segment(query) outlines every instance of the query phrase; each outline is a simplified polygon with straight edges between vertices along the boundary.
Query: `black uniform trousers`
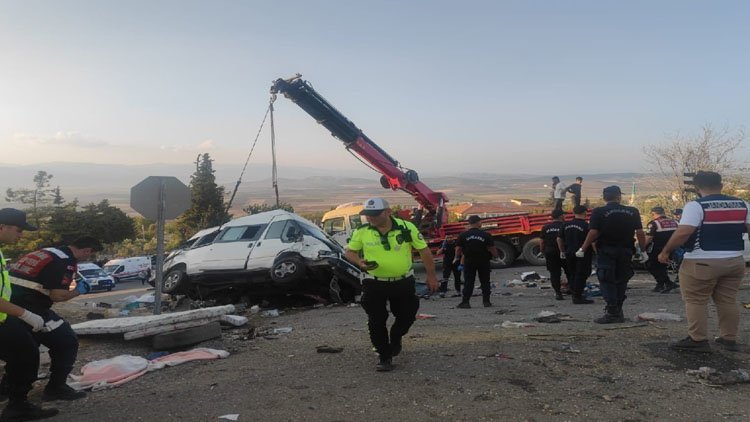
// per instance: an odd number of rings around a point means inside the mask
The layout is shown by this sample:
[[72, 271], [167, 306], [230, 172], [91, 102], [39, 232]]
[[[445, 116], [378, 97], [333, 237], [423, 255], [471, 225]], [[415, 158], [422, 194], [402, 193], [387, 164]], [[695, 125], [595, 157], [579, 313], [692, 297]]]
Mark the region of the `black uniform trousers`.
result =
[[649, 254], [649, 258], [646, 264], [646, 266], [649, 272], [654, 278], [656, 280], [657, 286], [664, 286], [672, 284], [668, 274], [668, 268], [667, 264], [660, 263], [657, 258], [659, 253], [661, 253], [661, 250], [654, 250]]
[[28, 325], [16, 317], [8, 316], [6, 320], [0, 324], [0, 360], [5, 361], [5, 375], [3, 379], [3, 393], [9, 396], [10, 401], [15, 402], [24, 401], [38, 375], [39, 363], [39, 356], [38, 343], [34, 340]]
[[[52, 387], [59, 387], [66, 384], [67, 378], [72, 370], [77, 358], [78, 344], [77, 337], [75, 333], [68, 322], [63, 321], [63, 324], [50, 332], [32, 332], [30, 326], [23, 324], [23, 328], [31, 335], [38, 348], [38, 344], [43, 344], [49, 349], [50, 363], [50, 375], [47, 386]], [[46, 313], [41, 315], [46, 322], [51, 321], [62, 320], [62, 318], [53, 311], [49, 309]], [[10, 380], [6, 380], [7, 376], [0, 381], [3, 389], [7, 388], [5, 383]]]
[[602, 246], [597, 249], [597, 277], [600, 283], [600, 289], [607, 304], [608, 311], [615, 311], [621, 308], [626, 298], [625, 294], [628, 282], [634, 274], [632, 263], [633, 250], [629, 247], [615, 246]]
[[446, 293], [447, 289], [447, 282], [452, 274], [454, 278], [454, 286], [456, 291], [460, 293], [461, 289], [461, 271], [458, 270], [458, 262], [454, 263], [455, 255], [455, 250], [451, 251], [453, 252], [445, 251], [443, 259], [443, 274], [443, 280], [440, 286], [440, 292]]
[[[399, 341], [407, 332], [416, 319], [416, 315], [419, 308], [419, 299], [416, 295], [414, 277], [412, 276], [396, 281], [384, 281], [369, 279], [363, 280], [363, 294], [360, 302], [368, 316], [368, 328], [371, 341], [381, 358], [386, 359], [392, 357], [391, 344]], [[389, 314], [386, 303], [390, 305], [390, 312], [394, 314], [395, 320], [390, 330], [390, 338], [388, 332], [387, 321]]]
[[566, 254], [566, 263], [568, 268], [569, 280], [569, 288], [574, 296], [582, 296], [586, 286], [586, 282], [591, 273], [593, 256], [589, 250], [582, 258], [575, 257], [575, 253], [570, 253]]
[[563, 210], [563, 205], [564, 199], [554, 199], [555, 203], [554, 208], [556, 210]]
[[465, 259], [464, 268], [464, 280], [463, 301], [469, 301], [472, 295], [474, 288], [476, 276], [478, 275], [481, 287], [483, 299], [488, 302], [491, 293], [490, 278], [491, 267], [489, 261], [476, 263], [472, 262], [467, 262]]
[[561, 259], [559, 251], [552, 253], [545, 253], [546, 268], [550, 274], [550, 281], [553, 288], [556, 293], [561, 293], [561, 277], [563, 270], [565, 266], [565, 260]]

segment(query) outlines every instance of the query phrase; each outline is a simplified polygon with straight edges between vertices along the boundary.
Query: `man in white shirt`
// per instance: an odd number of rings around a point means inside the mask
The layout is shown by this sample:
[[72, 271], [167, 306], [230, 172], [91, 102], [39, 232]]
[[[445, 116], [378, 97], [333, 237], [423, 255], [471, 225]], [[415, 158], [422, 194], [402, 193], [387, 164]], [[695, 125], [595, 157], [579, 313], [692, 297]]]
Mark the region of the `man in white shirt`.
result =
[[678, 228], [658, 257], [659, 262], [667, 263], [673, 251], [685, 243], [686, 252], [679, 271], [680, 289], [685, 304], [689, 336], [671, 345], [671, 349], [701, 352], [712, 352], [708, 340], [708, 302], [712, 297], [717, 310], [720, 335], [715, 341], [727, 350], [734, 351], [738, 350], [736, 339], [740, 315], [736, 296], [745, 272], [743, 232], [750, 231], [750, 204], [740, 199], [722, 194], [722, 178], [718, 173], [701, 171], [694, 176], [693, 182], [701, 197], [686, 204]]
[[559, 177], [555, 176], [552, 179], [553, 198], [555, 204], [553, 209], [559, 210], [563, 210], [563, 203], [566, 197], [567, 191], [567, 185], [560, 181]]

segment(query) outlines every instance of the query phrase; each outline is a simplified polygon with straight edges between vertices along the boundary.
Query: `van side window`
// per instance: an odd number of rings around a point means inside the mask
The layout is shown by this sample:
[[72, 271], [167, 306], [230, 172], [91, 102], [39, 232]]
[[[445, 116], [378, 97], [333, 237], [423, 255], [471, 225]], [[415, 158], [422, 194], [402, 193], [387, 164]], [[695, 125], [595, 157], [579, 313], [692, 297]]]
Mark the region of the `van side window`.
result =
[[349, 217], [350, 224], [352, 231], [356, 229], [364, 224], [362, 220], [363, 217], [359, 215], [353, 215]]
[[303, 232], [297, 224], [290, 220], [289, 223], [285, 227], [281, 237], [282, 242], [288, 243], [291, 242], [295, 242], [300, 236]]
[[219, 233], [219, 231], [217, 231], [206, 235], [196, 240], [194, 244], [193, 243], [192, 248], [197, 248], [212, 243]]
[[253, 226], [246, 226], [230, 227], [223, 232], [218, 240], [220, 242], [243, 241], [252, 241], [257, 239], [263, 231], [264, 225], [255, 225]]
[[330, 235], [345, 231], [345, 222], [344, 217], [337, 217], [325, 221], [324, 224], [323, 230]]
[[124, 271], [124, 266], [120, 265], [122, 266], [120, 266], [113, 272], [116, 274], [118, 274]]
[[266, 234], [265, 239], [281, 239], [285, 227], [290, 220], [284, 220], [280, 221], [277, 221], [271, 224]]

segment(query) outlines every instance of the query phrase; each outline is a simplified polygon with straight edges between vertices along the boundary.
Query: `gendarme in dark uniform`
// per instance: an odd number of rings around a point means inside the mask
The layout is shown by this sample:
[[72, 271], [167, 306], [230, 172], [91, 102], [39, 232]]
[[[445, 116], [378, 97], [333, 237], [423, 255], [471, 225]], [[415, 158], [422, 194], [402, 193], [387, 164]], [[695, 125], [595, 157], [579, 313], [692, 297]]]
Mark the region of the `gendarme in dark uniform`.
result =
[[553, 221], [543, 226], [541, 230], [540, 235], [542, 242], [540, 246], [545, 257], [546, 267], [550, 275], [550, 281], [556, 295], [556, 300], [564, 300], [561, 290], [561, 276], [565, 266], [565, 260], [561, 254], [557, 241], [559, 235], [564, 224], [563, 218], [564, 212], [561, 210], [553, 210], [551, 214]]
[[594, 301], [584, 297], [584, 290], [586, 285], [586, 281], [591, 272], [593, 254], [590, 248], [586, 250], [583, 257], [577, 257], [576, 252], [583, 244], [589, 232], [589, 224], [585, 221], [587, 210], [585, 206], [577, 205], [573, 210], [575, 216], [573, 220], [565, 222], [559, 235], [566, 258], [566, 264], [568, 267], [568, 273], [572, 275], [572, 280], [569, 280], [570, 289], [573, 295], [572, 302], [575, 304], [589, 304]]
[[470, 227], [467, 231], [460, 234], [457, 241], [456, 258], [460, 260], [464, 270], [464, 280], [463, 301], [456, 307], [463, 308], [470, 308], [470, 301], [474, 288], [475, 279], [478, 274], [481, 286], [484, 307], [492, 306], [490, 299], [491, 290], [490, 281], [491, 268], [490, 263], [491, 258], [498, 256], [492, 237], [485, 231], [481, 229], [481, 219], [475, 215], [471, 215], [467, 221]]
[[[602, 294], [606, 302], [605, 314], [594, 322], [603, 324], [625, 322], [622, 307], [626, 297], [625, 293], [629, 279], [633, 276], [632, 258], [635, 251], [634, 244], [634, 234], [642, 251], [645, 246], [645, 236], [643, 232], [641, 218], [638, 209], [620, 204], [622, 192], [618, 186], [610, 186], [603, 189], [603, 197], [607, 205], [593, 209], [590, 219], [590, 230], [582, 247], [575, 256], [582, 257], [594, 241], [596, 242], [597, 254], [597, 276], [599, 280]], [[646, 255], [643, 251], [641, 259], [645, 262]]]
[[667, 243], [678, 227], [677, 221], [666, 217], [664, 207], [653, 207], [651, 210], [652, 219], [647, 225], [646, 235], [647, 251], [649, 255], [649, 259], [646, 264], [648, 270], [655, 279], [657, 284], [653, 290], [655, 292], [667, 293], [677, 287], [675, 283], [671, 281], [669, 277], [667, 264], [660, 263], [657, 258]]

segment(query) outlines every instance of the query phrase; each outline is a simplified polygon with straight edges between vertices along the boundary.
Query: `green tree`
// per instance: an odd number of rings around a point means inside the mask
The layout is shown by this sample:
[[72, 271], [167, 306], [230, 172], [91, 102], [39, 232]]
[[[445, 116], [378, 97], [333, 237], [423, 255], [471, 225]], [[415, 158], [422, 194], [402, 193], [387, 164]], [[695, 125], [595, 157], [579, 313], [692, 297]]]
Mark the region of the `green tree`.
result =
[[69, 241], [83, 235], [89, 235], [95, 237], [105, 244], [119, 242], [125, 239], [134, 237], [135, 231], [133, 220], [118, 208], [110, 205], [108, 200], [104, 199], [98, 204], [87, 204], [80, 212], [75, 209], [75, 202], [67, 206], [56, 208], [53, 211], [47, 228], [58, 238], [64, 242]]
[[192, 192], [191, 207], [180, 217], [179, 222], [184, 236], [201, 229], [219, 225], [229, 221], [229, 216], [225, 208], [223, 199], [224, 193], [224, 188], [217, 185], [211, 159], [208, 152], [199, 156], [196, 162], [196, 171], [191, 177], [190, 187]]
[[33, 189], [24, 188], [14, 189], [8, 188], [6, 191], [6, 202], [14, 202], [31, 205], [30, 215], [30, 219], [34, 222], [37, 227], [41, 227], [45, 206], [49, 204], [52, 199], [53, 190], [49, 188], [50, 181], [54, 176], [44, 171], [38, 171], [33, 179], [34, 185]]
[[264, 202], [262, 203], [251, 204], [243, 208], [243, 211], [249, 214], [257, 214], [263, 212], [279, 209], [285, 210], [291, 212], [295, 212], [291, 204], [283, 202], [280, 202], [278, 206], [276, 204], [270, 205]]

